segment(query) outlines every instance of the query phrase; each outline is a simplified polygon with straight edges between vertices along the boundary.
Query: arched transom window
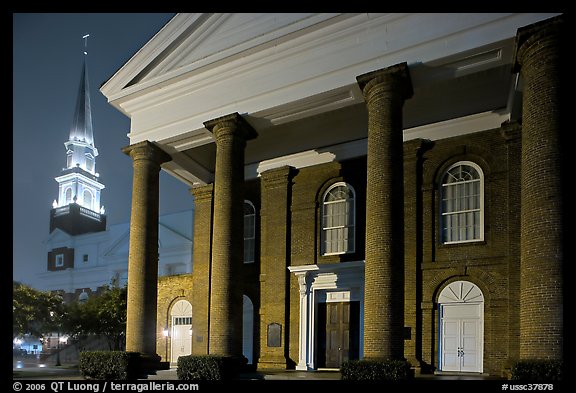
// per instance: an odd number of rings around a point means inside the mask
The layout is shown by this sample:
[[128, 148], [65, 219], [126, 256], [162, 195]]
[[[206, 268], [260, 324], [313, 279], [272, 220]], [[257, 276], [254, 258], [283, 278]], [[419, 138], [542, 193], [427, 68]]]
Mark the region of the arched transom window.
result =
[[343, 183], [336, 183], [327, 190], [323, 197], [322, 216], [322, 251], [323, 255], [351, 253], [355, 251], [355, 193], [353, 188], [349, 184]]
[[449, 167], [443, 176], [441, 182], [440, 230], [441, 242], [446, 243], [452, 243], [476, 241], [483, 240], [483, 173], [479, 166], [471, 162], [461, 161]]

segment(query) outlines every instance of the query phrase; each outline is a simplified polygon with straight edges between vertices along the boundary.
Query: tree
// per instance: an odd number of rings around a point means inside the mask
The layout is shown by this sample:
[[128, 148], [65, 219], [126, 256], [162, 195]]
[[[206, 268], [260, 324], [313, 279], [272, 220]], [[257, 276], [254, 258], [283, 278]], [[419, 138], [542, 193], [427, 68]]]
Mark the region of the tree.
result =
[[57, 293], [45, 292], [37, 290], [19, 282], [13, 281], [13, 338], [27, 334], [37, 337], [41, 337], [42, 335], [56, 330], [61, 318], [63, 309], [63, 301], [61, 296]]
[[85, 303], [75, 302], [67, 304], [64, 311], [62, 330], [70, 336], [79, 340], [91, 335], [106, 336], [110, 350], [117, 350], [121, 349], [124, 337], [126, 326], [126, 287], [122, 288], [114, 286], [107, 288], [97, 296], [92, 296]]

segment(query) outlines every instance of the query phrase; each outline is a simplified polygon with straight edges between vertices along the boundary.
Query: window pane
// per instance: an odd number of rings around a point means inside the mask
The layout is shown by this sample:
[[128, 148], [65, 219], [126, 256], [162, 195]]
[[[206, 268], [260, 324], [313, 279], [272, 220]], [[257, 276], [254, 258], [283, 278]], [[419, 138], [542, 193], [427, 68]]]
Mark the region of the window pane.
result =
[[354, 250], [354, 238], [353, 234], [354, 230], [355, 211], [354, 194], [351, 188], [344, 185], [339, 185], [329, 190], [325, 195], [323, 203], [322, 222], [323, 251], [325, 254], [344, 253]]
[[480, 173], [472, 166], [463, 164], [454, 166], [448, 170], [442, 180], [441, 197], [441, 223], [440, 232], [442, 237], [442, 241], [449, 242], [472, 240], [481, 238], [481, 225], [480, 221], [481, 213], [481, 182]]

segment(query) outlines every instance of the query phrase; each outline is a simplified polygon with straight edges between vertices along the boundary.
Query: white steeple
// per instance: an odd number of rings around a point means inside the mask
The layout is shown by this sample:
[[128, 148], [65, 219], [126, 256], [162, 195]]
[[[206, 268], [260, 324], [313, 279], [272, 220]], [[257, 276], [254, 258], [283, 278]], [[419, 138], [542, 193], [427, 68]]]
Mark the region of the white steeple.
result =
[[97, 213], [101, 212], [100, 197], [101, 191], [105, 186], [99, 182], [99, 175], [96, 171], [96, 159], [98, 151], [94, 144], [87, 62], [87, 53], [86, 49], [88, 34], [83, 36], [85, 43], [84, 56], [76, 107], [68, 141], [64, 143], [66, 150], [66, 167], [62, 169], [62, 174], [54, 179], [59, 183], [59, 196], [53, 207], [62, 207], [73, 203]]

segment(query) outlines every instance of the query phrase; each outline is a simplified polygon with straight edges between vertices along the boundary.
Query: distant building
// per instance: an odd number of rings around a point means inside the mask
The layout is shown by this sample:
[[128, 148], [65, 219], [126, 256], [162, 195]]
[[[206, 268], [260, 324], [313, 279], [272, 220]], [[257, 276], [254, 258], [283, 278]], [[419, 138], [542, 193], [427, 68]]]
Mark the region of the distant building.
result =
[[[347, 359], [407, 358], [417, 371], [501, 375], [517, 359], [563, 359], [563, 278], [565, 215], [563, 155], [570, 146], [560, 131], [561, 90], [568, 82], [560, 71], [566, 34], [563, 15], [532, 13], [429, 13], [177, 14], [100, 88], [111, 104], [131, 119], [130, 145], [123, 150], [134, 160], [133, 218], [130, 243], [126, 350], [173, 362], [185, 353], [243, 356], [259, 368], [311, 370], [340, 367]], [[160, 168], [194, 187], [194, 274], [157, 279], [156, 229]]]
[[[48, 254], [46, 271], [37, 275], [34, 287], [41, 290], [52, 291], [64, 291], [66, 300], [82, 300], [108, 285], [125, 286], [128, 276], [129, 222], [107, 226], [107, 230], [79, 235], [71, 235], [60, 229], [54, 229], [46, 241]], [[192, 226], [194, 209], [162, 215], [158, 223], [159, 240], [158, 244], [159, 254], [159, 276], [192, 273], [192, 241], [193, 235]]]
[[[106, 217], [101, 200], [101, 192], [105, 187], [96, 171], [96, 159], [98, 152], [94, 142], [87, 60], [85, 52], [76, 106], [68, 140], [65, 144], [66, 165], [56, 179], [59, 186], [58, 198], [54, 200], [50, 215], [50, 233], [46, 241], [47, 255], [46, 271], [37, 275], [32, 286], [40, 290], [63, 292], [65, 301], [84, 300], [108, 285], [125, 286], [128, 274], [129, 222], [107, 226]], [[163, 215], [158, 222], [159, 276], [191, 273], [192, 269], [193, 206], [190, 210]]]

